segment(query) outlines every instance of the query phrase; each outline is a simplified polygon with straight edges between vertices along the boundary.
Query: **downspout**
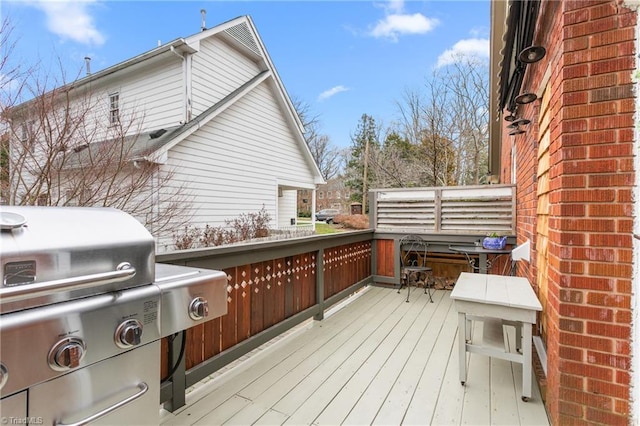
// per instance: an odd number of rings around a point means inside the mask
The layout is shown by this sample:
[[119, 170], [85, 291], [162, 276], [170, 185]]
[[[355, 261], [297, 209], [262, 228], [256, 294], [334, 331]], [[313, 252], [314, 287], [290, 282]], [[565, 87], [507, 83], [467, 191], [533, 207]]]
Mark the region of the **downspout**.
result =
[[174, 46], [170, 47], [171, 52], [182, 60], [183, 88], [183, 107], [184, 105], [182, 124], [185, 124], [190, 121], [191, 117], [191, 104], [190, 100], [191, 86], [191, 75], [190, 71], [191, 65], [191, 55], [184, 55], [177, 52]]

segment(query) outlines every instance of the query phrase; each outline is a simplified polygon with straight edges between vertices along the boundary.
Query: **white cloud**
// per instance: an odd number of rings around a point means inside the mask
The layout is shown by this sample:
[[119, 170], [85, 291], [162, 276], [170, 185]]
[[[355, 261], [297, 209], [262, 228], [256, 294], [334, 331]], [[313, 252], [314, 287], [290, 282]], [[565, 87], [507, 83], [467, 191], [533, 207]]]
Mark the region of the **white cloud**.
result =
[[388, 14], [399, 14], [403, 12], [404, 8], [404, 0], [389, 0], [383, 7], [386, 9]]
[[432, 30], [440, 22], [436, 19], [429, 18], [419, 13], [413, 14], [394, 14], [388, 15], [382, 20], [378, 21], [374, 28], [370, 31], [370, 35], [377, 38], [388, 38], [393, 40], [397, 40], [398, 36], [405, 34], [423, 34]]
[[47, 27], [50, 31], [64, 39], [69, 39], [79, 43], [90, 45], [102, 45], [105, 41], [105, 36], [96, 28], [93, 17], [90, 12], [90, 7], [96, 3], [92, 0], [82, 1], [75, 0], [55, 1], [42, 0], [29, 3], [44, 12], [46, 16]]
[[470, 57], [489, 58], [489, 39], [470, 38], [458, 41], [452, 48], [448, 49], [438, 57], [437, 67], [442, 67], [457, 62], [463, 57]]
[[342, 85], [338, 85], [321, 93], [318, 98], [318, 100], [322, 101], [327, 99], [339, 93], [344, 92], [350, 90], [350, 89]]

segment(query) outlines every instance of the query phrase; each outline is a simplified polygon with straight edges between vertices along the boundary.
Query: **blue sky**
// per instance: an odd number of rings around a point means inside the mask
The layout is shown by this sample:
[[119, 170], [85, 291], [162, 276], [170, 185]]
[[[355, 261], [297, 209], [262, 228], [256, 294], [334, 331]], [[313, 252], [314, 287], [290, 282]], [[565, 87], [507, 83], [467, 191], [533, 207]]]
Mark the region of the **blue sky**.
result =
[[309, 105], [310, 111], [319, 116], [321, 133], [328, 134], [334, 146], [349, 147], [361, 115], [367, 113], [387, 127], [397, 116], [397, 105], [406, 90], [419, 90], [436, 67], [446, 66], [453, 52], [489, 57], [489, 0], [455, 1], [124, 1], [1, 0], [0, 15], [9, 19], [14, 28], [13, 36], [17, 43], [12, 59], [28, 65], [40, 61], [44, 66], [61, 61], [67, 71], [67, 79], [76, 75], [83, 66], [85, 56], [92, 57], [91, 70], [95, 72], [156, 47], [159, 42], [164, 43], [199, 32], [201, 21], [200, 9], [206, 9], [206, 26], [211, 27], [241, 15], [250, 15], [290, 96]]

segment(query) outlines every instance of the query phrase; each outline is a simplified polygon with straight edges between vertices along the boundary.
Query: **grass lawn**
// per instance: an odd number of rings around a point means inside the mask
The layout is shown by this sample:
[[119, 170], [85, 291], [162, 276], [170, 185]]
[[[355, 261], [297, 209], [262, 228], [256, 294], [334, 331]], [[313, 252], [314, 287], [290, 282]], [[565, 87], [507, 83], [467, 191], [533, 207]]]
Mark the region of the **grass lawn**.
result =
[[[331, 224], [327, 224], [324, 222], [316, 222], [316, 226], [315, 228], [317, 234], [328, 234], [342, 232], [342, 229], [335, 225]], [[310, 224], [311, 220], [310, 218], [304, 218], [298, 217], [297, 222], [299, 225]]]
[[315, 228], [317, 234], [328, 234], [342, 232], [335, 226], [337, 225], [327, 224], [323, 222], [316, 222]]

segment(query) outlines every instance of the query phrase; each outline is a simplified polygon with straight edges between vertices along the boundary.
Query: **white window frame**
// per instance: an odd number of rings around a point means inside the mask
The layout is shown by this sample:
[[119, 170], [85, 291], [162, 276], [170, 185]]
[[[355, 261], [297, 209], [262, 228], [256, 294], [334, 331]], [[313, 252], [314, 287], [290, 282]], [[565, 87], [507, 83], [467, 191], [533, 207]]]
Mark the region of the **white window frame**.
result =
[[120, 123], [120, 107], [119, 92], [114, 92], [109, 95], [109, 124], [112, 126], [116, 125]]

